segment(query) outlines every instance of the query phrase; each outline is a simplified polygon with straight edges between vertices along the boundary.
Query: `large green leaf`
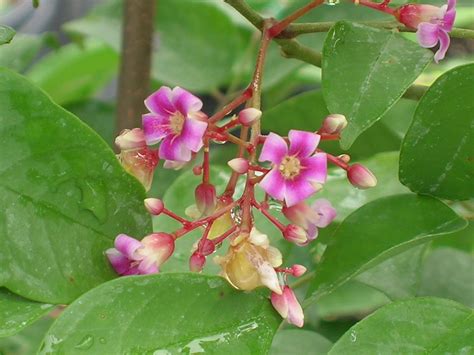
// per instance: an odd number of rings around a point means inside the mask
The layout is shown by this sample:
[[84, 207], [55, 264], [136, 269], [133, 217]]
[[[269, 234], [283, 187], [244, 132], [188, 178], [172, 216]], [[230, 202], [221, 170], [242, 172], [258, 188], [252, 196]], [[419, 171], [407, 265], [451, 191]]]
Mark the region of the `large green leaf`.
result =
[[324, 97], [330, 112], [344, 114], [348, 118], [349, 124], [342, 134], [341, 139], [341, 146], [345, 149], [349, 148], [359, 135], [371, 126], [387, 111], [392, 107], [419, 75], [430, 61], [432, 57], [431, 53], [397, 33], [386, 30], [373, 28], [354, 23], [344, 22], [338, 22], [328, 33], [323, 52], [322, 75], [322, 81]]
[[0, 66], [5, 67], [20, 72], [24, 70], [34, 59], [38, 54], [40, 50], [43, 46], [45, 41], [45, 36], [30, 35], [22, 34], [17, 34], [9, 44], [5, 46], [0, 46]]
[[313, 302], [322, 295], [326, 294], [362, 272], [390, 257], [419, 244], [426, 242], [440, 235], [449, 233], [464, 228], [468, 223], [459, 217], [448, 207], [441, 202], [433, 198], [413, 195], [395, 195], [373, 201], [360, 208], [346, 218], [336, 231], [320, 262], [316, 276], [311, 285], [307, 304]]
[[150, 230], [150, 219], [143, 206], [144, 190], [137, 181], [123, 170], [112, 152], [100, 138], [77, 118], [52, 102], [49, 97], [24, 78], [6, 69], [0, 69], [0, 139], [2, 143], [2, 153], [0, 157], [0, 253], [0, 284], [24, 297], [48, 303], [68, 303], [89, 289], [115, 276], [103, 253], [106, 248], [110, 247], [115, 236], [121, 232], [141, 237]]
[[209, 354], [260, 354], [268, 352], [272, 339], [281, 319], [272, 308], [268, 299], [260, 292], [243, 293], [234, 289], [222, 278], [191, 274], [161, 274], [146, 276], [121, 278], [102, 285], [84, 295], [65, 310], [46, 335], [41, 353], [53, 353], [82, 354], [85, 350], [89, 354], [116, 354], [145, 353], [165, 354], [205, 352]]
[[416, 111], [414, 120], [404, 140], [401, 153], [400, 168], [400, 181], [415, 192], [428, 194], [443, 198], [461, 200], [474, 197], [474, 139], [474, 102], [472, 98], [474, 90], [474, 64], [469, 64], [452, 69], [444, 74], [433, 84], [420, 101]]
[[35, 302], [23, 298], [10, 292], [4, 288], [0, 288], [0, 338], [10, 336], [17, 333], [50, 311], [54, 306], [54, 305]]
[[330, 355], [343, 354], [457, 354], [471, 353], [474, 346], [474, 319], [472, 310], [458, 303], [448, 300], [436, 298], [416, 298], [390, 304], [385, 306], [352, 327], [334, 346], [329, 353]]
[[[156, 39], [152, 73], [154, 78], [170, 85], [180, 85], [190, 90], [209, 91], [227, 82], [231, 75], [231, 71], [235, 58], [239, 56], [242, 48], [242, 44], [239, 32], [230, 19], [221, 10], [209, 3], [190, 1], [158, 0], [155, 21], [155, 33]], [[66, 30], [87, 35], [104, 40], [116, 50], [120, 50], [121, 16], [121, 1], [110, 1], [98, 8], [88, 16], [67, 24]]]
[[270, 355], [280, 355], [299, 354], [303, 355], [312, 354], [326, 354], [332, 346], [331, 342], [316, 332], [307, 330], [302, 330], [291, 329], [280, 331], [276, 334], [270, 351]]
[[422, 276], [419, 294], [423, 296], [436, 296], [451, 299], [474, 308], [474, 285], [473, 281], [474, 265], [474, 256], [462, 251], [446, 247], [434, 249], [431, 254], [429, 254], [424, 263], [422, 269]]
[[10, 43], [16, 33], [14, 29], [8, 26], [4, 25], [0, 25], [0, 45], [6, 44]]
[[89, 98], [104, 86], [117, 73], [118, 55], [111, 48], [103, 44], [92, 41], [87, 41], [80, 46], [75, 43], [69, 44], [60, 48], [59, 50], [52, 52], [31, 68], [27, 75], [32, 81], [48, 93], [57, 104], [64, 105], [71, 102], [76, 102]]
[[46, 317], [37, 321], [13, 336], [4, 338], [0, 338], [0, 354], [5, 355], [26, 355], [35, 354], [38, 350], [44, 336], [53, 322], [53, 318]]

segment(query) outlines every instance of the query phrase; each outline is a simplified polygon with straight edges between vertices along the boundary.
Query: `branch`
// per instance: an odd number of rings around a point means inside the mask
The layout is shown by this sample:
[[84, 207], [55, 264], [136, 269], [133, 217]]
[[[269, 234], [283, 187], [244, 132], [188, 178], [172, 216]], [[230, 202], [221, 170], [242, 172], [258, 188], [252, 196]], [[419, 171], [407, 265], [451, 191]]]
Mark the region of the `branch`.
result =
[[[284, 57], [297, 59], [321, 68], [322, 59], [322, 55], [321, 53], [303, 45], [295, 39], [284, 38], [297, 26], [308, 26], [309, 24], [291, 24], [289, 28], [283, 31], [280, 36], [274, 38], [281, 48], [282, 54]], [[224, 0], [243, 16], [260, 31], [262, 31], [264, 20], [264, 18], [255, 11], [243, 0]], [[409, 99], [418, 100], [424, 93], [427, 90], [428, 86], [413, 84], [406, 92], [404, 96]], [[330, 22], [322, 22], [324, 23], [310, 24], [312, 25], [320, 25], [329, 26]], [[381, 20], [378, 24], [382, 23]]]
[[141, 126], [141, 114], [145, 112], [144, 100], [149, 93], [150, 87], [150, 77], [151, 59], [153, 35], [153, 19], [155, 11], [155, 0], [126, 0], [124, 3], [124, 21], [122, 37], [122, 45], [121, 64], [118, 89], [118, 99], [117, 128], [118, 132], [126, 128], [131, 128]]

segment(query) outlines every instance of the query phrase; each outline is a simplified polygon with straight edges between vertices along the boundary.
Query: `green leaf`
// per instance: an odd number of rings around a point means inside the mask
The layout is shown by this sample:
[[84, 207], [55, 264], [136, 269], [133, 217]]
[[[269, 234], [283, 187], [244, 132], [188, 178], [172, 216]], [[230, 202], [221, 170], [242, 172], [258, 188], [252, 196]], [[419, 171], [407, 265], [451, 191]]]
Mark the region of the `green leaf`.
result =
[[402, 354], [444, 354], [448, 353], [455, 354], [470, 353], [474, 346], [474, 319], [472, 310], [462, 305], [452, 301], [436, 298], [415, 298], [386, 305], [351, 328], [334, 346], [329, 353], [330, 355], [343, 354], [389, 354], [393, 353]]
[[428, 256], [423, 264], [422, 273], [422, 280], [419, 294], [423, 296], [435, 296], [450, 299], [474, 308], [474, 286], [473, 282], [474, 260], [474, 256], [464, 252], [450, 248], [444, 247], [433, 250]]
[[356, 209], [364, 205], [369, 202], [382, 197], [408, 192], [408, 189], [403, 186], [398, 180], [397, 174], [398, 164], [398, 152], [389, 152], [385, 153], [379, 153], [368, 159], [359, 162], [368, 167], [374, 173], [378, 180], [378, 184], [374, 188], [363, 190], [354, 188], [348, 181], [345, 171], [338, 168], [329, 169], [328, 179], [323, 189], [316, 196], [316, 198], [325, 198], [331, 201], [337, 211], [336, 221], [341, 221]]
[[399, 34], [386, 30], [373, 28], [354, 23], [344, 22], [338, 22], [328, 33], [323, 51], [322, 78], [323, 92], [329, 111], [346, 115], [349, 124], [341, 134], [341, 145], [343, 149], [348, 149], [360, 134], [371, 126], [398, 101], [405, 91], [421, 73], [432, 58], [431, 52], [408, 40]]
[[290, 329], [280, 331], [275, 335], [270, 352], [270, 355], [274, 355], [303, 354], [326, 354], [332, 346], [331, 342], [319, 334], [315, 332], [307, 330], [302, 330]]
[[452, 210], [441, 202], [433, 198], [413, 195], [394, 195], [373, 201], [360, 208], [346, 218], [332, 237], [332, 241], [328, 246], [318, 267], [318, 271], [311, 285], [307, 303], [313, 302], [322, 295], [329, 293], [355, 276], [387, 259], [412, 247], [426, 242], [440, 235], [456, 231], [466, 227], [466, 222], [455, 214]]
[[16, 32], [14, 29], [8, 26], [4, 25], [0, 25], [0, 45], [6, 44], [10, 43], [14, 36], [15, 36]]
[[115, 105], [112, 103], [104, 102], [93, 100], [87, 100], [75, 103], [65, 106], [66, 109], [74, 114], [98, 133], [105, 141], [111, 145], [113, 144], [115, 137], [115, 116], [116, 118]]
[[89, 289], [115, 276], [103, 253], [109, 247], [118, 233], [125, 233], [140, 237], [145, 235], [151, 228], [150, 219], [143, 205], [145, 194], [143, 187], [122, 169], [113, 152], [99, 137], [77, 118], [52, 102], [49, 97], [21, 76], [5, 69], [0, 69], [0, 139], [3, 145], [0, 160], [0, 228], [0, 284], [24, 297], [47, 303], [68, 303]]
[[0, 46], [0, 66], [9, 68], [9, 69], [20, 72], [26, 69], [29, 64], [31, 64], [43, 46], [45, 40], [45, 36], [17, 34], [11, 43], [6, 46]]
[[372, 268], [358, 275], [355, 280], [371, 286], [381, 291], [393, 300], [407, 298], [416, 296], [419, 290], [421, 278], [421, 269], [422, 261], [429, 243], [426, 243], [407, 250], [384, 261]]
[[117, 72], [118, 60], [117, 54], [109, 47], [100, 43], [91, 41], [87, 41], [81, 46], [75, 43], [69, 44], [56, 51], [52, 52], [36, 64], [27, 74], [32, 81], [48, 93], [57, 104], [64, 105], [68, 103], [80, 101], [91, 97], [107, 84]]
[[53, 322], [53, 318], [46, 317], [37, 321], [13, 336], [4, 338], [0, 338], [0, 354], [5, 355], [23, 355], [36, 354], [37, 350], [38, 350], [44, 336]]
[[206, 276], [195, 274], [161, 274], [145, 276], [121, 278], [102, 285], [84, 295], [65, 310], [46, 335], [41, 353], [54, 353], [81, 354], [86, 350], [87, 354], [172, 353], [188, 353], [205, 352], [209, 354], [243, 354], [252, 353], [259, 354], [266, 353], [270, 347], [273, 335], [281, 320], [272, 307], [267, 297], [260, 292], [243, 293], [233, 289], [223, 278]]
[[[154, 78], [169, 85], [178, 85], [190, 90], [207, 92], [227, 82], [231, 76], [231, 70], [234, 63], [234, 59], [240, 55], [243, 45], [238, 30], [226, 14], [210, 3], [189, 1], [158, 0], [155, 21], [155, 35], [156, 39], [152, 70], [152, 74]], [[116, 50], [120, 50], [121, 16], [121, 1], [112, 1], [101, 6], [85, 18], [71, 22], [65, 26], [66, 30], [90, 36], [104, 40]]]
[[474, 255], [474, 238], [471, 237], [474, 235], [474, 221], [470, 220], [468, 226], [464, 229], [455, 233], [450, 234], [442, 237], [438, 239], [432, 243], [432, 247], [448, 247], [457, 249], [463, 251], [467, 252], [472, 255]]
[[400, 181], [415, 192], [428, 194], [442, 198], [457, 200], [469, 199], [474, 197], [474, 186], [472, 182], [474, 178], [474, 104], [472, 97], [474, 86], [472, 79], [474, 75], [474, 64], [469, 64], [452, 69], [436, 80], [420, 101], [415, 113], [415, 117], [402, 145], [400, 165]]
[[53, 309], [54, 305], [35, 302], [23, 298], [10, 292], [4, 288], [0, 288], [0, 319], [2, 320], [0, 323], [0, 338], [14, 335]]

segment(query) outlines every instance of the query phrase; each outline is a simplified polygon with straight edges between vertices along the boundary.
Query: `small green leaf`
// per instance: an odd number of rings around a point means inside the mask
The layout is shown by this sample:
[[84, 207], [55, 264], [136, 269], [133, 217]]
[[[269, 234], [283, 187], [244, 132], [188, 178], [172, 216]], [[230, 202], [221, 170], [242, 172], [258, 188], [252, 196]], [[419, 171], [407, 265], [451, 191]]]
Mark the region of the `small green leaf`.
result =
[[415, 80], [431, 60], [432, 54], [418, 45], [406, 39], [398, 33], [347, 22], [338, 22], [328, 33], [323, 51], [322, 78], [323, 92], [329, 111], [346, 115], [349, 124], [341, 134], [341, 145], [343, 149], [348, 149], [354, 142], [359, 135], [371, 126], [398, 101], [405, 91]]
[[280, 331], [275, 335], [270, 352], [270, 355], [274, 355], [303, 354], [326, 354], [332, 346], [331, 342], [321, 335], [313, 331], [290, 329]]
[[41, 49], [43, 48], [46, 35], [32, 35], [18, 34], [8, 46], [0, 46], [0, 67], [6, 67], [17, 72], [21, 72], [28, 67], [36, 57]]
[[16, 33], [16, 31], [12, 28], [8, 26], [4, 25], [0, 25], [0, 45], [6, 44], [11, 42]]
[[36, 354], [44, 336], [54, 320], [48, 317], [43, 318], [36, 321], [36, 322], [25, 328], [20, 332], [12, 336], [4, 338], [0, 338], [0, 354], [5, 355], [23, 355]]
[[436, 298], [414, 298], [386, 305], [355, 325], [344, 335], [340, 339], [329, 352], [330, 355], [345, 354], [415, 354], [455, 354], [470, 353], [474, 347], [474, 319], [472, 310], [458, 303], [448, 300]]
[[433, 250], [427, 257], [422, 268], [422, 277], [419, 294], [423, 296], [434, 296], [446, 298], [459, 302], [474, 308], [474, 285], [473, 281], [474, 263], [474, 256], [462, 251], [446, 247]]
[[191, 274], [160, 274], [146, 276], [121, 278], [104, 284], [85, 294], [65, 310], [46, 335], [41, 352], [81, 354], [86, 350], [88, 354], [171, 353], [193, 353], [204, 352], [208, 354], [262, 354], [268, 352], [274, 334], [281, 320], [272, 307], [267, 297], [261, 292], [246, 293], [235, 290], [223, 278]]
[[400, 180], [413, 191], [453, 200], [464, 200], [474, 197], [474, 186], [472, 182], [474, 178], [474, 103], [472, 99], [474, 70], [474, 64], [469, 64], [452, 69], [436, 80], [420, 101], [415, 113], [415, 118], [403, 142], [400, 159]]
[[81, 46], [74, 43], [62, 47], [43, 58], [27, 73], [27, 76], [36, 84], [48, 93], [57, 104], [64, 105], [68, 103], [80, 101], [91, 97], [108, 83], [117, 72], [118, 58], [117, 54], [109, 47], [103, 44], [91, 41], [87, 41]]
[[4, 288], [0, 288], [0, 338], [14, 335], [53, 309], [54, 305], [35, 302], [21, 297], [10, 292]]
[[0, 207], [0, 284], [26, 298], [48, 303], [68, 303], [89, 289], [111, 278], [116, 276], [103, 253], [105, 249], [111, 247], [117, 234], [126, 233], [141, 238], [151, 230], [151, 220], [143, 205], [145, 191], [138, 181], [125, 172], [108, 146], [90, 129], [77, 118], [52, 102], [48, 96], [30, 83], [27, 79], [6, 69], [0, 69], [0, 140], [2, 144], [2, 153], [0, 157]]
[[394, 195], [373, 201], [363, 206], [347, 217], [335, 232], [318, 266], [318, 270], [310, 288], [307, 304], [316, 301], [320, 296], [330, 292], [362, 272], [397, 254], [412, 247], [428, 241], [440, 235], [450, 233], [466, 227], [467, 223], [441, 202], [433, 198], [413, 195]]

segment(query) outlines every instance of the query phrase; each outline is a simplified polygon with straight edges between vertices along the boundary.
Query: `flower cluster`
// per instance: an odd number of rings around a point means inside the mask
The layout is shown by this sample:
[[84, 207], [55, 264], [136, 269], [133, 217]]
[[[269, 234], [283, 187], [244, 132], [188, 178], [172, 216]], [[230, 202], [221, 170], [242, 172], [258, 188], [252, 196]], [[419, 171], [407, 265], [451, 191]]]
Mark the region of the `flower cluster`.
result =
[[[288, 281], [290, 277], [300, 278], [307, 269], [300, 264], [285, 266], [281, 252], [270, 244], [270, 238], [258, 230], [253, 214], [260, 213], [270, 221], [285, 240], [299, 246], [307, 246], [318, 237], [318, 229], [327, 227], [336, 217], [336, 211], [328, 200], [314, 198], [327, 181], [328, 162], [346, 170], [349, 182], [357, 188], [375, 187], [376, 179], [368, 169], [359, 164], [349, 165], [349, 155], [335, 157], [317, 147], [322, 140], [338, 139], [347, 122], [343, 115], [333, 114], [326, 117], [317, 132], [291, 130], [286, 138], [275, 133], [248, 137], [248, 127], [257, 124], [262, 114], [259, 109], [248, 107], [220, 123], [234, 111], [227, 108], [208, 118], [201, 110], [203, 105], [197, 97], [178, 87], [173, 89], [163, 87], [146, 99], [145, 104], [150, 112], [143, 116], [143, 128], [124, 131], [115, 141], [121, 152], [118, 157], [126, 169], [140, 180], [148, 190], [159, 156], [165, 168], [179, 168], [201, 158], [198, 154], [202, 149], [202, 161], [193, 167], [194, 174], [202, 176], [202, 181], [195, 189], [195, 202], [185, 211], [190, 219], [182, 217], [167, 209], [161, 200], [148, 197], [143, 203], [152, 216], [163, 214], [181, 223], [181, 228], [172, 233], [157, 232], [138, 240], [122, 234], [115, 239], [115, 247], [105, 251], [112, 266], [119, 275], [149, 274], [159, 272], [160, 266], [173, 254], [176, 240], [197, 229], [202, 229], [202, 235], [190, 252], [189, 266], [191, 271], [201, 272], [206, 264], [207, 258], [226, 242], [228, 249], [224, 255], [215, 256], [214, 260], [222, 269], [222, 276], [235, 288], [247, 291], [266, 286], [271, 292], [271, 301], [277, 311], [292, 324], [301, 327], [304, 321], [303, 311]], [[229, 162], [231, 175], [224, 191], [219, 194], [212, 183], [210, 173], [210, 149], [213, 141], [220, 143], [230, 142], [239, 146], [237, 157]], [[281, 213], [289, 222], [284, 223], [270, 211], [271, 207], [279, 204]], [[237, 183], [245, 179], [243, 194], [237, 195]], [[264, 197], [258, 201], [255, 188], [263, 189]], [[240, 139], [230, 132], [239, 126], [241, 130]]]

